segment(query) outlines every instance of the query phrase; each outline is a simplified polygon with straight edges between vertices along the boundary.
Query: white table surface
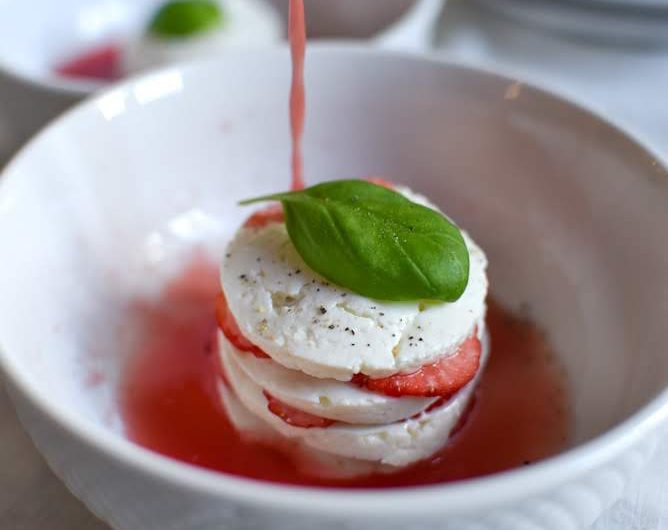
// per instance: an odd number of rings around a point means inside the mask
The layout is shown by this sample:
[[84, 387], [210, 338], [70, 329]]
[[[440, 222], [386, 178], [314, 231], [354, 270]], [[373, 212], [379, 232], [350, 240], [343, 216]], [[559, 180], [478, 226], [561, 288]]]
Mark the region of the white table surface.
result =
[[[511, 21], [503, 21], [466, 3], [451, 0], [446, 10], [438, 44], [439, 50], [444, 56], [505, 71], [554, 89], [597, 110], [630, 130], [668, 159], [668, 51], [645, 52], [637, 50], [626, 53], [574, 42], [533, 30]], [[110, 530], [107, 526], [95, 518], [79, 501], [74, 498], [50, 471], [20, 426], [8, 398], [0, 386], [0, 530]], [[593, 530], [668, 530], [668, 435], [647, 470], [628, 489], [624, 497], [596, 523]]]

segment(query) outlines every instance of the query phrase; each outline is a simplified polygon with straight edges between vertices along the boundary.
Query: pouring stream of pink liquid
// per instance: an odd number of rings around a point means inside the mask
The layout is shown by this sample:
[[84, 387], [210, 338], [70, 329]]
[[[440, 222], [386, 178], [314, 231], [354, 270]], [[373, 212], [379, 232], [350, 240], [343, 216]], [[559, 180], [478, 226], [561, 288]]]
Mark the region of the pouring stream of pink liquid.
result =
[[306, 40], [304, 5], [303, 0], [290, 0], [289, 11], [289, 36], [292, 61], [292, 82], [290, 96], [290, 115], [292, 142], [292, 190], [304, 189], [302, 142], [305, 118], [305, 101], [304, 68]]

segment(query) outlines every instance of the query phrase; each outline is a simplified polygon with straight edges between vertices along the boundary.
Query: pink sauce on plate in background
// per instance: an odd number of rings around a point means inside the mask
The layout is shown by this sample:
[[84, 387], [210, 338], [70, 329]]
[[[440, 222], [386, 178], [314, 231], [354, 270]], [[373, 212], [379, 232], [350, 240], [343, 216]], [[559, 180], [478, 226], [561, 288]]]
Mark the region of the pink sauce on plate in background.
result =
[[85, 52], [56, 66], [55, 71], [59, 76], [76, 79], [88, 79], [106, 81], [114, 81], [120, 79], [123, 74], [121, 66], [121, 55], [122, 51], [119, 45], [112, 44], [108, 44]]

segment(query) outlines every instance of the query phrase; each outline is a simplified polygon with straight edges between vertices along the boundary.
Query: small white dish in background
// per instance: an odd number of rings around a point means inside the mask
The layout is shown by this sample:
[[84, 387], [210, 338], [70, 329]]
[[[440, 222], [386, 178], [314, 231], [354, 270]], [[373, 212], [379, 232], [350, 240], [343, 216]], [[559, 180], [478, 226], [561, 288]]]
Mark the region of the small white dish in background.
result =
[[[64, 78], [54, 74], [54, 68], [63, 61], [105, 44], [134, 40], [144, 28], [150, 16], [164, 0], [60, 0], [56, 2], [49, 0], [5, 0], [2, 4], [3, 15], [0, 19], [0, 162], [48, 121], [76, 102], [107, 85], [103, 81]], [[394, 42], [398, 36], [401, 43], [414, 39], [423, 39], [422, 30], [430, 25], [423, 23], [424, 6], [428, 8], [428, 15], [435, 19], [436, 10], [428, 4], [442, 4], [442, 0], [398, 0], [374, 2], [371, 10], [366, 2], [306, 0], [309, 22], [315, 24], [311, 32], [313, 37], [335, 35], [340, 38], [365, 37], [378, 38], [381, 43], [386, 34]], [[256, 5], [266, 2], [287, 6], [287, 0], [232, 0], [247, 4], [251, 1]], [[336, 7], [337, 16], [331, 17], [333, 5], [339, 3], [344, 7]], [[185, 60], [180, 51], [169, 55]], [[264, 5], [262, 11], [273, 11], [272, 6]], [[163, 60], [165, 53], [157, 53], [157, 58]], [[146, 61], [135, 61], [135, 67]], [[265, 13], [261, 18], [273, 18]], [[361, 20], [364, 24], [356, 25], [356, 20]], [[410, 10], [411, 5], [415, 5], [417, 10]]]
[[[361, 491], [298, 488], [246, 480], [187, 466], [142, 449], [123, 438], [116, 398], [116, 380], [127, 353], [114, 331], [125, 315], [118, 309], [138, 295], [155, 293], [193, 247], [201, 247], [217, 260], [225, 242], [244, 215], [236, 200], [283, 188], [289, 180], [285, 95], [290, 73], [287, 51], [233, 52], [214, 62], [169, 69], [126, 83], [68, 113], [30, 143], [6, 169], [0, 183], [0, 239], [7, 258], [0, 262], [0, 363], [23, 422], [57, 474], [94, 512], [118, 529], [198, 530], [212, 528], [332, 529], [350, 527], [388, 530], [419, 529], [573, 530], [589, 524], [620, 495], [624, 486], [651, 456], [659, 430], [668, 415], [668, 358], [665, 354], [665, 316], [668, 312], [668, 249], [663, 243], [668, 222], [668, 176], [651, 154], [603, 120], [553, 96], [499, 76], [439, 62], [350, 48], [313, 46], [308, 68], [309, 112], [305, 140], [308, 181], [381, 174], [429, 195], [467, 228], [490, 257], [490, 281], [496, 297], [512, 308], [525, 307], [547, 332], [569, 374], [574, 413], [573, 449], [543, 462], [490, 477], [427, 487]], [[103, 377], [93, 389], [85, 380], [92, 366]]]
[[126, 76], [171, 64], [218, 56], [233, 48], [250, 49], [269, 47], [277, 44], [285, 35], [285, 28], [277, 12], [262, 0], [217, 0], [210, 5], [219, 5], [220, 20], [216, 27], [211, 27], [198, 34], [174, 37], [156, 36], [147, 28], [128, 36], [120, 46], [121, 55], [120, 68]]

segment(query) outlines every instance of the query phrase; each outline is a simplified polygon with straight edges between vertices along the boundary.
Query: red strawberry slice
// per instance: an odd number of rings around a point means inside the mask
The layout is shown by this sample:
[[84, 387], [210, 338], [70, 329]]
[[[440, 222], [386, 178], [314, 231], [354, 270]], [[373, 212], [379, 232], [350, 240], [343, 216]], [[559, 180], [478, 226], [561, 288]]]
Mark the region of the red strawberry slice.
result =
[[425, 365], [415, 372], [408, 374], [400, 374], [378, 379], [372, 379], [360, 373], [353, 377], [352, 382], [378, 393], [394, 397], [408, 396], [429, 397], [450, 397], [472, 380], [480, 366], [481, 345], [476, 332], [460, 345], [457, 352], [450, 356], [445, 356], [431, 364]]
[[272, 223], [280, 223], [284, 222], [284, 212], [281, 204], [272, 204], [252, 214], [246, 221], [243, 226], [246, 228], [262, 228]]
[[262, 391], [268, 402], [268, 409], [274, 414], [279, 417], [285, 422], [295, 427], [308, 428], [325, 428], [330, 426], [336, 422], [333, 420], [317, 416], [300, 410], [288, 405], [274, 397], [266, 391]]
[[270, 357], [264, 351], [244, 337], [239, 328], [236, 320], [230, 310], [223, 293], [221, 292], [218, 297], [216, 303], [216, 319], [221, 330], [225, 336], [237, 349], [251, 353], [257, 357], [262, 358], [266, 358]]

